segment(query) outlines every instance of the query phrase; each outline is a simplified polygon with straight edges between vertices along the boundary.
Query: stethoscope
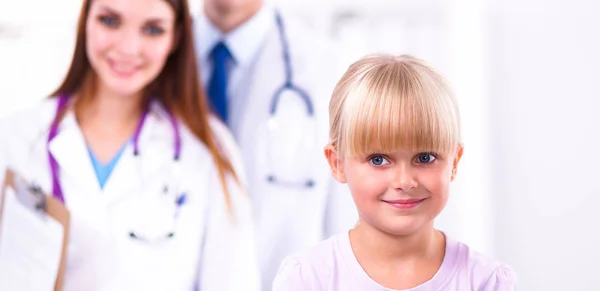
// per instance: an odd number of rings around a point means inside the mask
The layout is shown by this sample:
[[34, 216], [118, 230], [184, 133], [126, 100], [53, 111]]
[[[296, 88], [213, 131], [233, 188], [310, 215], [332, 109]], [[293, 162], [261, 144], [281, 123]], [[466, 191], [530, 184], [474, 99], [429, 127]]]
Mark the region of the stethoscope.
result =
[[[310, 174], [303, 178], [297, 179], [287, 179], [276, 176], [273, 165], [279, 161], [274, 160], [272, 155], [273, 151], [273, 136], [276, 131], [286, 131], [286, 129], [278, 127], [280, 123], [277, 119], [277, 107], [282, 97], [288, 93], [298, 96], [304, 104], [306, 111], [306, 115], [310, 121], [307, 127], [312, 128], [312, 133], [308, 133], [308, 136], [302, 136], [306, 143], [305, 152], [312, 153], [314, 146], [316, 135], [316, 127], [314, 119], [314, 109], [313, 104], [309, 95], [305, 90], [295, 85], [293, 81], [293, 71], [288, 40], [286, 35], [283, 21], [280, 13], [276, 10], [275, 17], [280, 42], [282, 49], [282, 55], [285, 73], [285, 79], [283, 85], [276, 90], [270, 104], [269, 117], [267, 121], [267, 131], [268, 139], [266, 148], [269, 158], [268, 173], [266, 179], [270, 183], [292, 188], [314, 188], [315, 182], [310, 176]], [[303, 153], [298, 153], [299, 157]], [[288, 165], [292, 167], [297, 165]]]
[[[162, 241], [174, 237], [175, 233], [175, 222], [179, 214], [179, 209], [186, 201], [186, 194], [179, 192], [178, 186], [176, 179], [180, 177], [181, 136], [177, 120], [167, 109], [166, 111], [173, 131], [174, 139], [174, 152], [168, 182], [161, 186], [158, 193], [153, 196], [143, 192], [145, 182], [140, 180], [140, 197], [139, 204], [145, 212], [138, 216], [138, 222], [136, 226], [132, 226], [128, 234], [132, 239], [149, 242], [154, 241]], [[49, 150], [49, 144], [58, 135], [59, 121], [59, 115], [67, 106], [69, 99], [66, 95], [60, 95], [54, 120], [50, 128], [47, 143], [47, 151], [50, 164], [50, 168], [52, 181], [52, 195], [64, 204], [64, 199], [63, 190], [59, 181], [59, 167], [57, 162]], [[133, 137], [133, 150], [134, 156], [139, 163], [138, 168], [141, 172], [142, 167], [139, 156], [139, 138], [149, 110], [144, 110]]]

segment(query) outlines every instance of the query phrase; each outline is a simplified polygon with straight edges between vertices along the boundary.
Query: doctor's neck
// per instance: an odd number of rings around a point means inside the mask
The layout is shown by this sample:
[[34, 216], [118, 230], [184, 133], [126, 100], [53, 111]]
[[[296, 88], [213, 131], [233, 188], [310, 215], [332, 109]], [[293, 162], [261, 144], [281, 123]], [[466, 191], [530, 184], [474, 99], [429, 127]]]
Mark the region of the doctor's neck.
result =
[[142, 114], [142, 93], [126, 96], [116, 94], [107, 90], [103, 90], [101, 85], [98, 89], [92, 98], [86, 98], [77, 109], [77, 118], [81, 126], [101, 127], [108, 130], [117, 131], [129, 131], [137, 126]]
[[234, 30], [254, 16], [259, 11], [263, 4], [263, 0], [250, 0], [240, 1], [243, 2], [236, 5], [225, 3], [219, 3], [222, 2], [227, 2], [229, 1], [209, 0], [204, 0], [204, 12], [211, 23], [219, 29], [221, 33], [226, 34]]

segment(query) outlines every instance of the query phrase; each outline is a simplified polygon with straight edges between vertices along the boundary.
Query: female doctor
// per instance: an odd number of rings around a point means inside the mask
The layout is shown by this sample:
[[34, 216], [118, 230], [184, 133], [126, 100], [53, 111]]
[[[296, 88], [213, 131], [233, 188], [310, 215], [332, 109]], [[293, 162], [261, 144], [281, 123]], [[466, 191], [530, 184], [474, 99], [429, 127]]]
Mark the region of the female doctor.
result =
[[249, 201], [241, 189], [243, 182], [239, 153], [225, 127], [209, 115], [198, 80], [187, 0], [85, 0], [80, 15], [74, 56], [65, 80], [53, 96], [38, 107], [12, 116], [0, 123], [0, 168], [9, 167], [65, 204], [71, 215], [71, 222], [63, 290], [258, 290], [259, 280], [255, 255]]

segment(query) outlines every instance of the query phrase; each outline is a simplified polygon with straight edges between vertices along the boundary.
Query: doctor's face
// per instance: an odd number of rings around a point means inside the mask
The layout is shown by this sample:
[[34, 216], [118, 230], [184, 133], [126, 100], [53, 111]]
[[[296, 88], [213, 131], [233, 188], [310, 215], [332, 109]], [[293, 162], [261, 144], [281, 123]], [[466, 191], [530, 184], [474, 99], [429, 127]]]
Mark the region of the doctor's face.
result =
[[261, 5], [262, 0], [204, 0], [205, 10], [217, 11], [221, 13], [234, 13], [248, 10], [252, 10]]
[[361, 155], [354, 157], [347, 157], [342, 161], [343, 176], [350, 189], [360, 216], [361, 224], [365, 223], [381, 231], [394, 235], [410, 235], [426, 227], [433, 226], [433, 220], [443, 209], [446, 205], [449, 193], [449, 187], [462, 152], [462, 148], [452, 154], [432, 153], [424, 151], [405, 150], [389, 153], [381, 153], [374, 151], [366, 155]]
[[175, 13], [171, 6], [164, 0], [92, 0], [86, 24], [86, 52], [91, 65], [104, 89], [116, 94], [128, 96], [138, 93], [158, 76], [173, 48], [175, 41]]

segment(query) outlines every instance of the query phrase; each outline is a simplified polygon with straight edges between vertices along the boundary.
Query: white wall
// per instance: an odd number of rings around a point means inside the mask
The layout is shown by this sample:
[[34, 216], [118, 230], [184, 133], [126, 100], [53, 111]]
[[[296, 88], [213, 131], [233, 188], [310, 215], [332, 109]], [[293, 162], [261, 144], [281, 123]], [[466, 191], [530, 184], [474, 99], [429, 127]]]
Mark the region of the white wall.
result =
[[484, 20], [485, 2], [468, 0], [448, 0], [445, 13], [447, 18], [444, 31], [445, 40], [442, 49], [446, 65], [441, 67], [451, 83], [457, 98], [461, 113], [462, 138], [465, 148], [464, 154], [458, 169], [458, 174], [453, 186], [448, 205], [438, 220], [440, 228], [447, 231], [455, 238], [467, 244], [472, 248], [489, 256], [494, 256], [494, 240], [492, 228], [490, 180], [489, 131], [485, 116], [488, 105], [488, 97], [486, 93], [486, 58], [484, 47]]
[[21, 0], [17, 1], [5, 0], [0, 0], [0, 117], [36, 103], [47, 96], [57, 88], [66, 73], [71, 57], [75, 39], [76, 22], [80, 7], [81, 0]]
[[496, 248], [499, 257], [512, 264], [522, 281], [521, 290], [560, 291], [564, 290], [591, 291], [600, 289], [600, 227], [600, 154], [600, 73], [600, 3], [596, 0], [490, 0], [489, 34], [490, 80], [492, 115], [493, 175]]

